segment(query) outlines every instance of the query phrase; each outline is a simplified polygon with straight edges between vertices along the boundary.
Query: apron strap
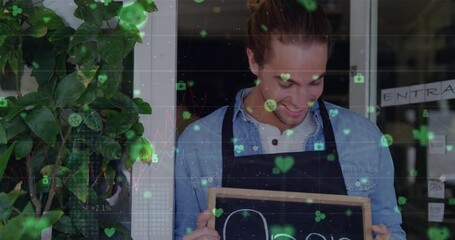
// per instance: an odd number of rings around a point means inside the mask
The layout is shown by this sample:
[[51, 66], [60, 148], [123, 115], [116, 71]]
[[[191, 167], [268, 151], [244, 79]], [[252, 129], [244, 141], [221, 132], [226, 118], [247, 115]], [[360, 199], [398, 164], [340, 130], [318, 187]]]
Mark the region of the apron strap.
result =
[[232, 159], [234, 158], [234, 154], [233, 133], [233, 119], [234, 105], [228, 105], [226, 111], [223, 121], [222, 130], [222, 151], [223, 161], [227, 159]]
[[333, 130], [325, 103], [319, 97], [318, 101], [320, 110], [321, 117], [323, 122], [324, 134], [326, 148], [325, 148], [327, 152], [334, 154], [338, 157], [337, 154], [336, 144]]

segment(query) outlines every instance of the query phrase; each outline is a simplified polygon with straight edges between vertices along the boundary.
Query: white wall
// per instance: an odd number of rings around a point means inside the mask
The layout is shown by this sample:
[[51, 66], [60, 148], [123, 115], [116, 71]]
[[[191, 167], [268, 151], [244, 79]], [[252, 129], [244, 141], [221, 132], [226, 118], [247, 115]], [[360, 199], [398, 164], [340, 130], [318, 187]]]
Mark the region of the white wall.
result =
[[[135, 240], [140, 239], [159, 239], [168, 240], [172, 239], [174, 203], [173, 198], [173, 178], [175, 135], [176, 75], [177, 41], [177, 0], [154, 0], [159, 10], [151, 14], [144, 30], [143, 44], [138, 44], [135, 49], [134, 86], [135, 90], [140, 90], [140, 97], [152, 105], [153, 114], [149, 116], [141, 116], [141, 120], [145, 127], [144, 136], [150, 140], [158, 157], [158, 163], [153, 163], [149, 166], [138, 162], [133, 168], [132, 205], [132, 236]], [[144, 193], [151, 194], [150, 198], [144, 197]]]

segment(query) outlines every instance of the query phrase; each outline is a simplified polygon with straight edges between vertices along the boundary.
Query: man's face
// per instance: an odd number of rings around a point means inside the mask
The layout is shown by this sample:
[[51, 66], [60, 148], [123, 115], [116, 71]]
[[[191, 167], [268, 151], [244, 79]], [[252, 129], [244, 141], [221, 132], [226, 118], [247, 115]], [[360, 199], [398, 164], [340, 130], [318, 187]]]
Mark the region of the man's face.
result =
[[[255, 90], [263, 103], [267, 101], [276, 103], [276, 109], [271, 113], [266, 113], [269, 117], [276, 118], [273, 122], [281, 129], [292, 128], [298, 125], [304, 120], [310, 106], [313, 103], [320, 97], [323, 91], [324, 77], [326, 69], [328, 50], [326, 44], [318, 43], [309, 44], [299, 43], [293, 43], [285, 44], [275, 39], [272, 42], [272, 53], [261, 68], [255, 63], [253, 53], [248, 49], [248, 54], [251, 70], [257, 77], [261, 81]], [[262, 109], [267, 112], [266, 108]]]

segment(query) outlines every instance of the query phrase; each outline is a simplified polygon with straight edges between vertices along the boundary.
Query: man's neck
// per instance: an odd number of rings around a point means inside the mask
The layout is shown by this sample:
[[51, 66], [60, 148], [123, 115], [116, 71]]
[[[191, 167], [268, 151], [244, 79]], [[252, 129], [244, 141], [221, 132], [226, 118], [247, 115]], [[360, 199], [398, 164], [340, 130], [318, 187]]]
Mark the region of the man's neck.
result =
[[258, 87], [255, 87], [250, 94], [247, 95], [242, 101], [245, 108], [249, 115], [259, 122], [265, 124], [269, 124], [278, 128], [282, 134], [286, 129], [289, 129], [289, 127], [281, 122], [276, 116], [273, 112], [266, 112], [264, 105], [265, 102], [262, 96]]

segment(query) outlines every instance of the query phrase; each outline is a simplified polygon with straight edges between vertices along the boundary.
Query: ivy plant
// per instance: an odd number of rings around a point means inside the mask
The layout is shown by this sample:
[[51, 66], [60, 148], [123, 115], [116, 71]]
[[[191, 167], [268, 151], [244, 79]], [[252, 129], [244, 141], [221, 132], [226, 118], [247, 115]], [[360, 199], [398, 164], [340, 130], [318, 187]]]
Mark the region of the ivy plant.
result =
[[[73, 15], [83, 21], [76, 29], [66, 25], [64, 19], [52, 10], [43, 6], [41, 2], [29, 0], [0, 0], [0, 68], [2, 73], [13, 77], [1, 81], [15, 81], [16, 95], [0, 98], [0, 178], [3, 191], [0, 195], [0, 239], [39, 239], [42, 230], [53, 225], [54, 238], [97, 239], [104, 226], [129, 235], [115, 223], [101, 223], [95, 211], [89, 207], [99, 203], [108, 204], [107, 200], [117, 191], [118, 169], [120, 164], [130, 171], [136, 160], [151, 164], [153, 153], [151, 144], [143, 136], [144, 128], [139, 120], [140, 114], [152, 114], [151, 106], [139, 98], [132, 98], [121, 91], [122, 75], [124, 71], [123, 62], [137, 43], [141, 43], [141, 34], [139, 27], [145, 23], [148, 14], [158, 10], [152, 0], [137, 0], [126, 4], [121, 1], [105, 0], [73, 0], [77, 7]], [[21, 89], [25, 66], [32, 69], [31, 76], [36, 80], [38, 87], [36, 91], [22, 94]], [[25, 171], [23, 179], [9, 178], [6, 170], [13, 166]], [[8, 187], [7, 180], [14, 183], [12, 187]]]

